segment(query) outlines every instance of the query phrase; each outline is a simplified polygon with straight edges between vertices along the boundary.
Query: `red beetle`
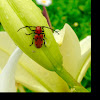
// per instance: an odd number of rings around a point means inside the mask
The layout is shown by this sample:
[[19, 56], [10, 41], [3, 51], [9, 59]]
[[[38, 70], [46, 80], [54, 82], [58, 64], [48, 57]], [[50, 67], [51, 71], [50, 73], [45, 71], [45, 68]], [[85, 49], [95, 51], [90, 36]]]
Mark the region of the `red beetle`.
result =
[[[43, 44], [43, 40], [44, 42], [45, 47], [46, 46], [45, 43], [45, 38], [44, 29], [42, 28], [48, 28], [52, 30], [54, 30], [50, 28], [45, 26], [26, 26], [21, 28], [18, 30], [18, 31], [23, 28], [26, 28], [27, 27], [32, 31], [34, 31], [34, 33], [26, 34], [27, 35], [35, 34], [34, 39], [33, 37], [32, 44], [30, 46], [33, 44], [33, 40], [35, 40], [35, 45], [37, 48], [41, 48]], [[33, 30], [31, 29], [30, 27], [35, 27], [37, 29]], [[56, 32], [59, 34], [57, 31]]]

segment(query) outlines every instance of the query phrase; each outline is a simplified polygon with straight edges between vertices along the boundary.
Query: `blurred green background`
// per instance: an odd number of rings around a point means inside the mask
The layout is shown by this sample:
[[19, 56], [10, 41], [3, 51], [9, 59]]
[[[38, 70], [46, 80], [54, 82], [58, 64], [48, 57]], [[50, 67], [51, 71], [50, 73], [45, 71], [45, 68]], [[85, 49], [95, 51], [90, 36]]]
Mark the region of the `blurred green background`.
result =
[[[91, 0], [52, 0], [52, 4], [48, 7], [46, 7], [50, 18], [51, 23], [53, 27], [53, 29], [62, 29], [65, 23], [68, 23], [73, 29], [77, 35], [79, 39], [80, 40], [81, 40], [86, 37], [86, 36], [91, 35]], [[81, 83], [82, 83], [82, 85], [90, 91], [91, 91], [91, 65], [87, 72]], [[42, 11], [43, 7], [40, 5], [36, 4]], [[4, 30], [1, 24], [0, 25], [0, 31], [3, 31]], [[26, 88], [24, 89], [28, 92], [32, 92]], [[36, 2], [37, 1], [33, 0], [32, 1], [36, 3]]]
[[[52, 0], [52, 4], [48, 7], [46, 7], [50, 18], [51, 23], [54, 29], [62, 29], [65, 23], [68, 23], [73, 29], [77, 35], [79, 39], [80, 40], [86, 37], [86, 36], [91, 34], [91, 0]], [[36, 5], [41, 9], [42, 11], [42, 7], [41, 5]], [[36, 4], [35, 0], [33, 0], [35, 2]], [[74, 24], [78, 23], [77, 24], [77, 25]]]

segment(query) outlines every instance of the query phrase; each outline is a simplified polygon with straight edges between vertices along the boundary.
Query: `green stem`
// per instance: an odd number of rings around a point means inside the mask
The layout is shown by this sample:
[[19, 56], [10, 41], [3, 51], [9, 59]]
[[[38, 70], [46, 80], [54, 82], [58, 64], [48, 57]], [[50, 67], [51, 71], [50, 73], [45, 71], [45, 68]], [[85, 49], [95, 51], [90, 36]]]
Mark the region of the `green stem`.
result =
[[63, 67], [61, 70], [57, 70], [57, 68], [55, 71], [62, 79], [66, 81], [66, 82], [70, 87], [75, 89], [76, 92], [88, 92], [88, 90], [86, 89], [72, 77]]

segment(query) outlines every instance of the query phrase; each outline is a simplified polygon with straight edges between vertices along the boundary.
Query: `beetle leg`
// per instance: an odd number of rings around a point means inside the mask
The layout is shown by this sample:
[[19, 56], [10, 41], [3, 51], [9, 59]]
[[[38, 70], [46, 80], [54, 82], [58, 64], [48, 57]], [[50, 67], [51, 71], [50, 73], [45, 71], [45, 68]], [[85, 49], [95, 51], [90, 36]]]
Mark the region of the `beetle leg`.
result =
[[42, 32], [44, 35], [44, 30], [42, 26]]
[[31, 35], [32, 33], [29, 34], [25, 33], [27, 35]]
[[46, 38], [44, 33], [40, 33], [43, 34], [45, 39], [48, 39]]
[[28, 46], [31, 46], [33, 43], [34, 37], [32, 40], [32, 44]]
[[47, 39], [45, 36], [45, 35], [44, 33], [44, 38]]
[[45, 34], [43, 32], [40, 34]]
[[43, 41], [44, 39], [44, 45], [46, 48], [45, 42], [46, 42], [44, 38]]
[[33, 31], [35, 32], [35, 30], [30, 30]]
[[28, 27], [30, 30], [35, 32], [35, 30], [33, 30], [29, 27]]
[[44, 33], [44, 30], [41, 31]]
[[27, 26], [30, 30], [35, 32], [35, 30], [33, 30], [29, 27]]

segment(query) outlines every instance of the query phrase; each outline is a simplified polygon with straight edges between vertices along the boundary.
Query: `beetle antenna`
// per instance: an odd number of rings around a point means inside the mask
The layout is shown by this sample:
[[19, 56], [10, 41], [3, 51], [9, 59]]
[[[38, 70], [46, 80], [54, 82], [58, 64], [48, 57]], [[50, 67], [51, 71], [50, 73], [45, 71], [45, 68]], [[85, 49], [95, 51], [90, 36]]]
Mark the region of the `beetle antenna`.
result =
[[59, 32], [52, 29], [52, 28], [44, 26], [41, 27], [46, 28], [53, 30], [51, 31], [53, 31], [57, 32], [59, 35]]
[[35, 27], [36, 29], [36, 26], [27, 26], [20, 28], [17, 32], [23, 28], [30, 27], [28, 28], [32, 27]]

